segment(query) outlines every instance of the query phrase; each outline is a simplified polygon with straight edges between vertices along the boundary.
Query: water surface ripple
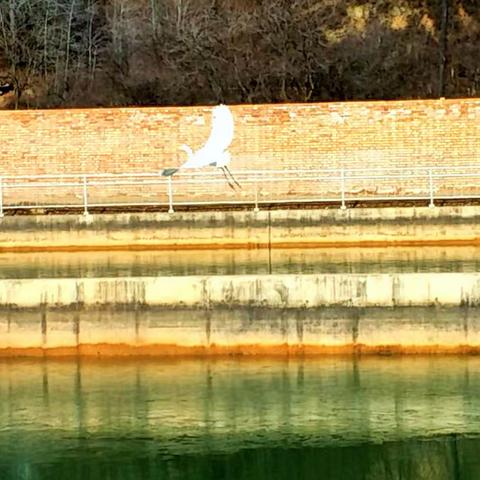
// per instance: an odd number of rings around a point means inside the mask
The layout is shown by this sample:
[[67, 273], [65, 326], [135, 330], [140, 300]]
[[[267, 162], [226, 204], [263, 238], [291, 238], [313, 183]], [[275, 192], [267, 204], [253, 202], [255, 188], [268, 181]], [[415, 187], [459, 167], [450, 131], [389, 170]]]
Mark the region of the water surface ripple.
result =
[[470, 246], [456, 247], [335, 248], [287, 249], [216, 250], [84, 252], [0, 253], [0, 278], [105, 277], [143, 276], [220, 275], [265, 274], [376, 273], [453, 272], [474, 272], [480, 270], [480, 247]]
[[57, 478], [80, 479], [284, 479], [402, 479], [413, 480], [480, 479], [480, 358], [474, 357], [336, 358], [284, 360], [272, 359], [161, 360], [83, 361], [37, 361], [5, 360], [0, 362], [0, 480]]

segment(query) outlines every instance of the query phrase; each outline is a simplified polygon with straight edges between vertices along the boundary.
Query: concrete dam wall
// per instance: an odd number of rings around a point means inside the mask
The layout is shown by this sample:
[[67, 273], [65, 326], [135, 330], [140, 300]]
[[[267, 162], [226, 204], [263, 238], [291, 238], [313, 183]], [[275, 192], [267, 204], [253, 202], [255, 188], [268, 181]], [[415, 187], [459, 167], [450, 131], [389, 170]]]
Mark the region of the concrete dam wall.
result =
[[125, 214], [69, 215], [7, 216], [0, 220], [0, 251], [77, 250], [145, 249], [252, 248], [267, 247], [280, 248], [285, 247], [342, 246], [363, 245], [367, 246], [398, 245], [455, 245], [480, 243], [480, 206], [451, 206], [433, 208], [423, 207], [338, 209], [277, 210], [254, 212], [250, 210], [223, 212], [193, 212]]
[[425, 273], [421, 274], [378, 274], [256, 275], [66, 279], [0, 280], [0, 355], [112, 355], [295, 354], [367, 352], [405, 352], [428, 353], [480, 351], [480, 273]]
[[[169, 276], [161, 272], [121, 273], [114, 278], [100, 277], [85, 278], [80, 271], [60, 278], [29, 279], [20, 277], [0, 279], [0, 355], [173, 355], [362, 353], [428, 353], [480, 351], [480, 273], [347, 273], [277, 274], [272, 267], [282, 250], [294, 247], [380, 245], [478, 245], [480, 241], [480, 206], [452, 207], [333, 209], [209, 212], [127, 214], [84, 216], [64, 215], [8, 216], [1, 219], [0, 251], [51, 251], [90, 250], [99, 252], [148, 249], [161, 256], [162, 250], [203, 249], [263, 248], [262, 269], [250, 270], [248, 275], [203, 275]], [[34, 259], [24, 267], [24, 273], [36, 268]], [[9, 270], [20, 268], [14, 257]]]

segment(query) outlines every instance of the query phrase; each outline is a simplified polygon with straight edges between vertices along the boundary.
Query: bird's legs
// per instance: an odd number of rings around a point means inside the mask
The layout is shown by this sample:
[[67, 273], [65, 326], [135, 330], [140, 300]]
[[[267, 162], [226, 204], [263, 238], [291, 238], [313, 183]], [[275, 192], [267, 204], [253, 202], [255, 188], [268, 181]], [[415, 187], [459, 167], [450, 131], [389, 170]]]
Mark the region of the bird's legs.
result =
[[228, 173], [233, 181], [240, 189], [242, 188], [240, 184], [238, 182], [234, 177], [230, 170], [229, 170], [228, 166], [225, 165], [224, 167], [225, 169]]
[[235, 190], [235, 186], [232, 184], [230, 179], [227, 175], [226, 168], [225, 166], [220, 167], [220, 168], [224, 175], [226, 180], [227, 180], [228, 185], [234, 190]]

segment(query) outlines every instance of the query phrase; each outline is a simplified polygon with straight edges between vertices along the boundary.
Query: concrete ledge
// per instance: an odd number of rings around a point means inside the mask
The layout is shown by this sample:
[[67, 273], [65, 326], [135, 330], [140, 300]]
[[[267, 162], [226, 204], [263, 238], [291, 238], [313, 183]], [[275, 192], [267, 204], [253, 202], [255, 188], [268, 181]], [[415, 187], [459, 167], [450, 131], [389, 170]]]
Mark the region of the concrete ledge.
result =
[[0, 356], [32, 355], [185, 355], [266, 354], [297, 355], [341, 353], [479, 353], [480, 347], [480, 273], [466, 274], [442, 274], [314, 275], [265, 275], [198, 277], [169, 277], [13, 280], [0, 280]]
[[480, 206], [454, 206], [433, 208], [423, 207], [340, 209], [277, 210], [256, 212], [248, 211], [213, 212], [119, 214], [101, 214], [93, 216], [71, 215], [9, 216], [0, 219], [0, 251], [69, 250], [75, 249], [94, 250], [130, 249], [227, 248], [283, 247], [294, 246], [403, 245], [480, 244]]
[[383, 307], [408, 306], [480, 306], [480, 273], [406, 273], [402, 274], [371, 274], [252, 275], [164, 277], [151, 277], [59, 279], [36, 279], [0, 280], [0, 306], [23, 308], [45, 306], [68, 307], [137, 305], [142, 306], [160, 306], [172, 308], [193, 307], [199, 308], [253, 306], [276, 308], [313, 308], [327, 306]]

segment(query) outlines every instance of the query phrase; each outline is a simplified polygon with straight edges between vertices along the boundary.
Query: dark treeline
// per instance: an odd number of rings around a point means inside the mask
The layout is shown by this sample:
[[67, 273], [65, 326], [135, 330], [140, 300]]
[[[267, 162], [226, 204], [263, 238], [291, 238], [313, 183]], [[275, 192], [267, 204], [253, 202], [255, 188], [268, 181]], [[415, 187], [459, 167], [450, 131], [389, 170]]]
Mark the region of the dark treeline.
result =
[[0, 79], [14, 82], [17, 94], [11, 106], [30, 107], [211, 104], [221, 101], [231, 103], [298, 102], [334, 100], [477, 96], [480, 88], [480, 8], [478, 0], [0, 0]]

